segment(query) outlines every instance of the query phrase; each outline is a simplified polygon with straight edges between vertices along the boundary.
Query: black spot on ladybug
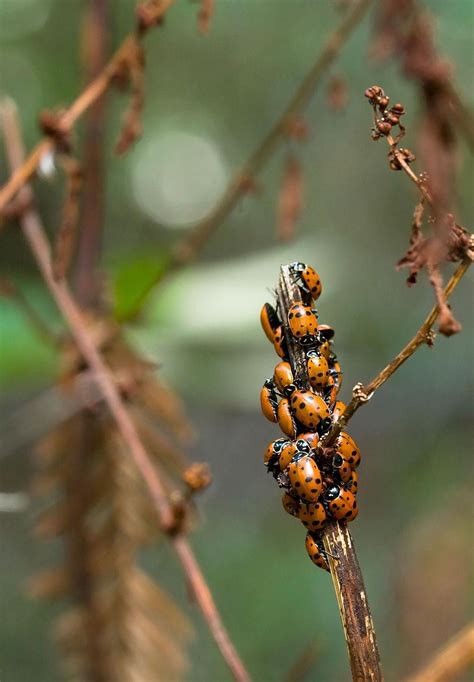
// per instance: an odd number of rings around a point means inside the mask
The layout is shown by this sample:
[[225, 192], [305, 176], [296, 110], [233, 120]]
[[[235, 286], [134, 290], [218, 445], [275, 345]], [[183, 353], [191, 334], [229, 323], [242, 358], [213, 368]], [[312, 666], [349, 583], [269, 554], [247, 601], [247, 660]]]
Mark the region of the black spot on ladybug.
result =
[[305, 478], [305, 482], [308, 483], [312, 481], [312, 477], [310, 476]]
[[306, 406], [304, 402], [302, 402], [301, 404], [300, 402], [299, 408], [301, 409], [305, 409]]

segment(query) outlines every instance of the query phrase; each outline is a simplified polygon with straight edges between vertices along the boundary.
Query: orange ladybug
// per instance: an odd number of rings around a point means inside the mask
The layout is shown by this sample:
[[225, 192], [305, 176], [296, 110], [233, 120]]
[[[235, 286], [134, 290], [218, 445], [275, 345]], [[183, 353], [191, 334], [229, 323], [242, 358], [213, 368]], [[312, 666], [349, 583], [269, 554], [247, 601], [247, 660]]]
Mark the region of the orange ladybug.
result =
[[297, 499], [293, 498], [292, 496], [287, 493], [284, 493], [282, 499], [282, 505], [286, 512], [293, 516], [298, 518], [299, 510], [300, 505]]
[[334, 420], [338, 420], [346, 410], [346, 405], [341, 401], [337, 401], [333, 409], [333, 418]]
[[335, 447], [337, 451], [348, 464], [354, 469], [360, 465], [361, 459], [360, 449], [350, 435], [345, 432], [341, 432], [335, 443]]
[[358, 491], [358, 472], [354, 470], [351, 472], [351, 476], [349, 480], [346, 485], [346, 489], [351, 492], [356, 496]]
[[278, 404], [277, 413], [277, 420], [282, 431], [288, 436], [293, 439], [296, 438], [297, 432], [297, 426], [294, 418], [291, 412], [289, 400], [286, 398], [282, 398]]
[[265, 303], [261, 311], [260, 315], [260, 319], [261, 325], [265, 334], [270, 342], [274, 344], [275, 338], [275, 331], [281, 324], [276, 311], [270, 303]]
[[343, 483], [347, 483], [351, 478], [352, 473], [352, 469], [349, 463], [337, 452], [333, 459], [332, 464], [336, 472]]
[[260, 393], [260, 401], [262, 412], [267, 419], [272, 422], [277, 422], [277, 415], [278, 399], [272, 379], [268, 379], [263, 386]]
[[288, 312], [288, 324], [293, 337], [301, 341], [307, 341], [313, 338], [316, 332], [317, 326], [317, 318], [310, 306], [305, 305], [300, 301], [292, 305]]
[[309, 531], [306, 536], [306, 549], [309, 556], [311, 560], [314, 564], [320, 568], [329, 572], [329, 565], [323, 553], [324, 549], [320, 538], [313, 536]]
[[318, 273], [310, 266], [300, 262], [293, 262], [289, 267], [296, 280], [299, 280], [299, 285], [302, 290], [311, 295], [311, 297], [314, 301], [318, 299], [322, 291], [322, 285]]
[[309, 391], [295, 390], [291, 397], [291, 409], [297, 420], [306, 427], [314, 430], [322, 420], [326, 420], [329, 416], [329, 410], [323, 399]]
[[285, 445], [292, 443], [288, 438], [279, 438], [275, 440], [270, 442], [267, 447], [264, 454], [264, 463], [269, 469], [269, 470], [273, 469], [275, 465], [278, 461], [280, 454]]
[[314, 432], [306, 432], [308, 433], [301, 434], [297, 437], [304, 440], [309, 444], [311, 449], [315, 449], [318, 445], [320, 439], [318, 434]]
[[298, 517], [306, 528], [314, 532], [323, 529], [327, 519], [326, 512], [323, 505], [319, 502], [314, 503], [300, 503], [298, 510]]
[[276, 365], [274, 370], [273, 381], [281, 393], [285, 395], [290, 395], [295, 389], [292, 369], [290, 363], [286, 361], [282, 361]]
[[274, 347], [276, 352], [278, 356], [284, 360], [288, 359], [288, 352], [286, 340], [284, 334], [283, 326], [281, 325], [275, 330], [274, 339]]
[[317, 502], [322, 492], [322, 477], [318, 466], [311, 456], [305, 455], [291, 462], [287, 469], [288, 477], [293, 491], [305, 502]]
[[296, 456], [300, 457], [303, 455], [312, 455], [311, 447], [307, 441], [299, 436], [296, 441], [288, 441], [288, 443], [284, 445], [280, 452], [278, 461], [280, 471], [284, 471], [290, 463]]
[[329, 366], [326, 358], [320, 355], [314, 351], [310, 351], [307, 355], [307, 367], [308, 377], [311, 385], [315, 390], [323, 389], [326, 385], [330, 377], [329, 370]]
[[329, 511], [334, 518], [338, 520], [345, 520], [349, 522], [355, 519], [358, 513], [357, 500], [353, 493], [339, 486], [333, 486], [325, 492], [325, 499]]

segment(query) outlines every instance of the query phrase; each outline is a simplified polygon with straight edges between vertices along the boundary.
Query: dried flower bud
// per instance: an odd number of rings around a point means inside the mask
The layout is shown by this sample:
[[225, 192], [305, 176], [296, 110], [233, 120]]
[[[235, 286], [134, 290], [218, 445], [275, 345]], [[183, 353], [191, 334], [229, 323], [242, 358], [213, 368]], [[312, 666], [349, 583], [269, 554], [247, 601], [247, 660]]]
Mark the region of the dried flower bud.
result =
[[384, 96], [384, 92], [383, 89], [379, 86], [375, 85], [370, 87], [365, 91], [364, 95], [373, 103], [380, 97]]
[[416, 156], [414, 154], [410, 149], [406, 148], [400, 148], [400, 152], [403, 156], [406, 163], [409, 164], [416, 160]]
[[389, 97], [385, 96], [379, 98], [378, 103], [380, 109], [385, 110], [388, 105], [390, 100]]
[[385, 136], [390, 134], [392, 127], [391, 123], [387, 121], [383, 120], [378, 120], [376, 123], [377, 130], [378, 130], [380, 134]]
[[405, 112], [404, 106], [402, 104], [398, 103], [397, 103], [393, 105], [391, 109], [391, 112], [399, 116], [402, 116]]
[[202, 463], [196, 462], [189, 466], [182, 474], [182, 478], [191, 491], [196, 492], [200, 491], [209, 486], [212, 481], [211, 473], [209, 467], [206, 463]]
[[372, 128], [371, 135], [372, 139], [375, 141], [379, 140], [381, 136], [379, 132], [377, 130], [373, 129]]
[[399, 124], [399, 116], [390, 111], [384, 115], [384, 120], [389, 122], [392, 126], [394, 126]]

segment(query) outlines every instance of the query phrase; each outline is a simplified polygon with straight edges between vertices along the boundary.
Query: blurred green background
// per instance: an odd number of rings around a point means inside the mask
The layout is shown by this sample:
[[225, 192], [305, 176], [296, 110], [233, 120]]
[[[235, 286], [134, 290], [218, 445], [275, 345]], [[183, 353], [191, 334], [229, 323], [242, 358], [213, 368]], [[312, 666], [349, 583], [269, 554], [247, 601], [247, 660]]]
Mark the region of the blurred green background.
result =
[[[344, 642], [330, 578], [314, 568], [305, 555], [303, 529], [281, 510], [279, 491], [262, 467], [262, 451], [277, 430], [260, 416], [258, 393], [263, 380], [272, 373], [276, 357], [258, 325], [260, 306], [271, 297], [281, 263], [302, 259], [317, 268], [325, 287], [318, 305], [321, 321], [336, 327], [336, 349], [345, 374], [341, 397], [347, 402], [354, 382], [370, 380], [414, 333], [432, 304], [433, 295], [423, 276], [411, 291], [394, 265], [406, 249], [416, 193], [406, 177], [388, 170], [385, 145], [370, 140], [371, 113], [362, 91], [376, 82], [406, 107], [407, 145], [416, 151], [419, 100], [416, 85], [404, 79], [396, 62], [376, 63], [367, 58], [373, 15], [369, 13], [329, 73], [346, 79], [349, 98], [347, 109], [336, 113], [328, 106], [325, 86], [317, 91], [305, 114], [312, 135], [305, 144], [285, 142], [258, 178], [259, 194], [245, 196], [210, 241], [198, 263], [175, 275], [152, 297], [141, 320], [126, 330], [131, 340], [162, 365], [161, 372], [184, 398], [199, 435], [190, 457], [210, 461], [215, 482], [200, 500], [202, 522], [191, 539], [234, 640], [256, 681], [278, 681], [311, 640], [316, 643], [317, 659], [308, 678], [333, 682], [349, 679]], [[112, 154], [127, 96], [115, 93], [108, 100], [106, 148], [106, 215], [104, 259], [117, 310], [124, 313], [168, 248], [213, 207], [234, 172], [281, 113], [341, 15], [332, 3], [320, 0], [217, 0], [209, 37], [196, 32], [197, 3], [180, 2], [168, 12], [164, 26], [147, 37], [146, 102], [143, 139], [122, 159]], [[470, 273], [451, 300], [464, 332], [450, 339], [439, 337], [433, 349], [422, 348], [354, 419], [350, 431], [362, 448], [360, 515], [352, 529], [377, 629], [386, 679], [397, 680], [416, 667], [470, 618], [472, 514], [472, 302]], [[17, 101], [28, 147], [38, 140], [37, 111], [73, 101], [81, 82], [78, 41], [84, 3], [79, 0], [0, 0], [0, 93]], [[0, 679], [4, 682], [48, 682], [59, 678], [56, 654], [50, 640], [50, 626], [59, 607], [29, 600], [23, 588], [28, 575], [51, 562], [51, 547], [32, 540], [33, 508], [0, 515], [3, 554], [0, 563]], [[13, 413], [55, 380], [55, 353], [35, 335], [13, 304], [1, 300], [0, 370], [2, 383], [2, 492], [26, 490], [31, 474], [30, 446], [47, 421], [26, 420], [18, 443], [6, 437]], [[182, 605], [195, 624], [196, 636], [191, 652], [190, 682], [230, 679], [198, 612], [188, 602], [186, 586], [171, 554], [162, 545], [146, 555], [148, 568]], [[473, 42], [473, 3], [469, 0], [425, 2], [436, 18], [438, 48], [455, 63], [455, 81], [464, 100], [472, 106]], [[3, 274], [12, 278], [55, 328], [61, 329], [61, 321], [36, 272], [15, 225], [3, 231], [0, 258]], [[275, 237], [277, 196], [286, 156], [290, 150], [303, 164], [305, 205], [294, 243], [278, 244]], [[472, 226], [472, 158], [460, 139], [457, 193], [458, 221]], [[58, 224], [62, 195], [61, 182], [37, 180], [38, 204], [51, 235]], [[131, 27], [134, 2], [111, 0], [113, 46]], [[5, 159], [0, 156], [0, 180], [7, 178]]]

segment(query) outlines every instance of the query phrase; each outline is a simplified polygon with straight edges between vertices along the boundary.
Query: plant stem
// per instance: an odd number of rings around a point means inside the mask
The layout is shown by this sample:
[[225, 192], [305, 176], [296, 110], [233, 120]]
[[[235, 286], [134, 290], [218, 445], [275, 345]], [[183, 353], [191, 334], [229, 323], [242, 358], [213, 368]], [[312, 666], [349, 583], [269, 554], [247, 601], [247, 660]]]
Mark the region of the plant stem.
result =
[[[79, 307], [76, 303], [65, 280], [57, 281], [54, 277], [51, 265], [51, 249], [37, 211], [30, 207], [31, 188], [25, 185], [21, 191], [25, 196], [27, 206], [20, 219], [23, 233], [47, 287], [61, 312], [74, 340], [90, 369], [121, 435], [131, 454], [148, 488], [163, 531], [168, 535], [180, 561], [210, 630], [223, 657], [238, 682], [249, 682], [249, 677], [225, 628], [206, 582], [186, 538], [179, 534], [173, 534], [174, 514], [163, 484], [140, 438], [134, 423], [123, 402], [111, 371], [104, 361], [88, 331]], [[11, 102], [3, 102], [0, 112], [8, 158], [13, 169], [21, 166], [25, 154], [16, 109]]]
[[[381, 682], [382, 676], [375, 631], [369, 607], [364, 583], [350, 531], [344, 522], [331, 521], [326, 526], [323, 533], [323, 542], [328, 555], [333, 582], [344, 631], [353, 680], [372, 682]], [[294, 303], [302, 299], [299, 289], [293, 282], [289, 266], [282, 266], [279, 284], [277, 292], [281, 319], [286, 321], [289, 308]], [[285, 334], [295, 378], [298, 377], [298, 384], [310, 390], [304, 351], [294, 340], [290, 333]]]
[[[58, 123], [62, 130], [70, 131], [75, 123], [87, 110], [111, 85], [119, 67], [129, 52], [135, 48], [135, 41], [145, 33], [136, 30], [128, 36], [124, 40], [111, 59], [99, 74], [79, 95], [76, 99], [60, 117]], [[34, 174], [44, 154], [54, 149], [57, 144], [52, 137], [45, 137], [35, 147], [26, 160], [21, 163], [11, 175], [9, 179], [0, 190], [0, 214], [6, 205]], [[160, 19], [170, 7], [175, 0], [150, 0], [143, 4], [156, 20]]]

